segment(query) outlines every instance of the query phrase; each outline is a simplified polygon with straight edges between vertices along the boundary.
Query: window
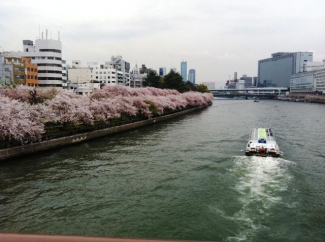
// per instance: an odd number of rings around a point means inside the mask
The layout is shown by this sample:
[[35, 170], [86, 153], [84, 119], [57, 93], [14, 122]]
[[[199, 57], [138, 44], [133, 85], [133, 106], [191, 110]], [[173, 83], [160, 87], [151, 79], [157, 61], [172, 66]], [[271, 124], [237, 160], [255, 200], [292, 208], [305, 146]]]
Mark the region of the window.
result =
[[58, 64], [38, 64], [38, 66], [43, 66], [56, 67], [62, 67], [62, 65]]
[[62, 74], [62, 71], [58, 71], [44, 70], [39, 70], [38, 73], [51, 73]]
[[53, 49], [41, 49], [38, 51], [43, 52], [52, 52], [61, 53], [61, 50]]
[[96, 76], [96, 79], [98, 79], [98, 76]]

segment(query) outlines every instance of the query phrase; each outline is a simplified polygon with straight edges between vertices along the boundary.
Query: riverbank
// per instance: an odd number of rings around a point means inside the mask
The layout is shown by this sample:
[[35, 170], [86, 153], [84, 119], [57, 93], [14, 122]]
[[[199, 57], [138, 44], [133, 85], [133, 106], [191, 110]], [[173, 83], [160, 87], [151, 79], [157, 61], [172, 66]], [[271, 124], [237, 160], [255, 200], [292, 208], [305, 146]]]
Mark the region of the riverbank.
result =
[[325, 96], [319, 95], [307, 95], [295, 94], [291, 94], [287, 96], [280, 96], [276, 99], [278, 100], [283, 101], [302, 102], [319, 103], [325, 104]]
[[0, 150], [0, 161], [9, 159], [20, 156], [25, 155], [31, 154], [56, 148], [74, 144], [98, 138], [119, 133], [130, 130], [138, 128], [177, 117], [203, 109], [211, 105], [204, 105], [197, 107], [188, 109], [170, 114], [164, 115], [141, 121], [124, 124], [117, 126], [94, 131], [83, 133], [50, 140], [16, 147], [5, 149]]

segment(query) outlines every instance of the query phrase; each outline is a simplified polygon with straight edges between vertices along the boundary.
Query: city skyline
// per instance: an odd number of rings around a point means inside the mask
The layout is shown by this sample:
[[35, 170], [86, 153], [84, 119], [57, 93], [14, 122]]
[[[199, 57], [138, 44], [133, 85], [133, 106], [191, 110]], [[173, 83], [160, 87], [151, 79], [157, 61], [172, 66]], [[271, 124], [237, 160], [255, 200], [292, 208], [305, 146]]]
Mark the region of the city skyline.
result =
[[[230, 3], [225, 1], [166, 1], [162, 2], [142, 1], [127, 1], [122, 3], [98, 1], [94, 3], [78, 3], [78, 15], [70, 14], [77, 8], [74, 2], [56, 1], [56, 5], [51, 6], [51, 11], [47, 11], [39, 1], [33, 0], [27, 3], [20, 1], [1, 1], [0, 6], [0, 21], [11, 25], [0, 25], [0, 46], [7, 51], [21, 51], [21, 40], [26, 39], [35, 40], [39, 35], [39, 25], [42, 31], [49, 30], [49, 38], [56, 39], [60, 30], [64, 58], [70, 62], [76, 58], [84, 63], [91, 61], [103, 62], [109, 60], [112, 55], [121, 55], [130, 62], [132, 66], [144, 64], [158, 70], [161, 65], [168, 67], [178, 66], [182, 59], [191, 64], [188, 68], [194, 68], [199, 71], [197, 77], [198, 83], [207, 82], [216, 82], [217, 87], [222, 85], [234, 71], [251, 76], [257, 76], [258, 60], [267, 58], [269, 54], [283, 51], [288, 52], [310, 51], [314, 53], [314, 61], [325, 60], [324, 31], [320, 31], [322, 27], [322, 20], [325, 15], [325, 2], [316, 0], [308, 2], [308, 6], [302, 1], [295, 1], [295, 5], [270, 1], [263, 2], [263, 6], [259, 6], [256, 1], [234, 1]], [[123, 13], [111, 11], [108, 15], [107, 9], [117, 9], [123, 7]], [[289, 6], [292, 11], [286, 11]]]

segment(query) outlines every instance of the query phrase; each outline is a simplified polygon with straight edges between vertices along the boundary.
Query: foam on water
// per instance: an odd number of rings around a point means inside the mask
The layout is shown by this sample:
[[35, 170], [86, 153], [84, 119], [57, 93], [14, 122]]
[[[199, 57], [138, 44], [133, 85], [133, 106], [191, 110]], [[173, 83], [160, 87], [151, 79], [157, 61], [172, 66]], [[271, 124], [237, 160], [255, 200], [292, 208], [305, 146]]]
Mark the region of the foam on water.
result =
[[230, 171], [238, 178], [234, 189], [238, 194], [238, 200], [242, 207], [230, 217], [227, 218], [238, 224], [240, 228], [239, 232], [236, 236], [227, 238], [228, 241], [245, 241], [261, 230], [269, 230], [269, 228], [263, 224], [272, 213], [272, 209], [283, 202], [282, 192], [286, 191], [293, 178], [288, 169], [289, 166], [296, 163], [279, 158], [263, 157], [252, 157], [241, 156], [237, 157], [234, 157], [234, 166]]

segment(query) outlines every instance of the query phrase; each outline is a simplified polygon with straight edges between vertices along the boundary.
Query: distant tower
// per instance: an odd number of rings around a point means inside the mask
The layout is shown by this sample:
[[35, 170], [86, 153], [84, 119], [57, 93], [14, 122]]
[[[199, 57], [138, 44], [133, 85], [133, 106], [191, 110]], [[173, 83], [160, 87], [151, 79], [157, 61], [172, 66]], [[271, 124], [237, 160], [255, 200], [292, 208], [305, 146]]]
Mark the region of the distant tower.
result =
[[188, 76], [188, 80], [192, 83], [195, 84], [196, 74], [196, 73], [195, 69], [190, 69], [189, 72]]
[[237, 72], [234, 72], [234, 81], [238, 80], [237, 79]]
[[181, 64], [181, 75], [184, 82], [188, 81], [187, 80], [187, 63], [186, 61], [182, 61]]

